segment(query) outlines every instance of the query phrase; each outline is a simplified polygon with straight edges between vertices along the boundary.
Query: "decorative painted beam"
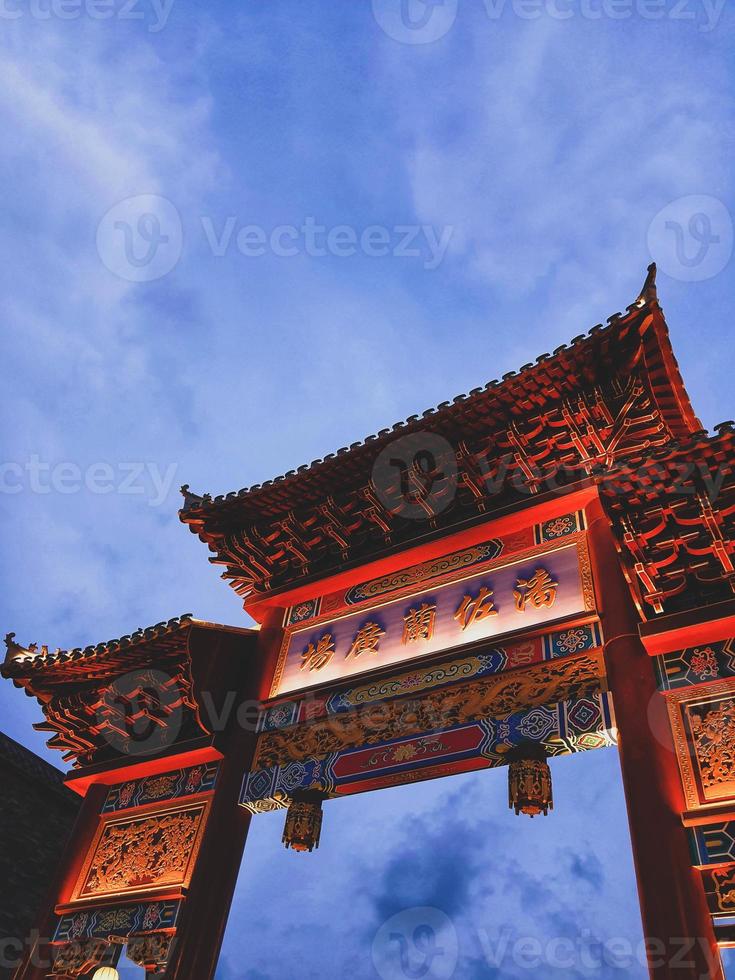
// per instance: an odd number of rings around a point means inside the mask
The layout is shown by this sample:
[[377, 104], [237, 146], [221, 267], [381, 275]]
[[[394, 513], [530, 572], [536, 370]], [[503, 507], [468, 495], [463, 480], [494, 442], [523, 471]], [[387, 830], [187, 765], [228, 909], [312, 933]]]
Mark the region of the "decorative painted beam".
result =
[[502, 719], [522, 710], [594, 693], [600, 689], [605, 672], [602, 650], [598, 649], [490, 678], [482, 678], [414, 695], [397, 698], [378, 705], [367, 705], [311, 722], [260, 734], [253, 767], [263, 769], [359, 747], [385, 743], [408, 736], [424, 734], [487, 718]]
[[332, 797], [461, 772], [503, 765], [510, 749], [528, 742], [540, 743], [551, 757], [616, 744], [615, 724], [611, 698], [607, 693], [600, 691], [590, 695], [548, 705], [540, 705], [502, 719], [487, 718], [438, 731], [390, 740], [376, 745], [360, 747], [253, 771], [245, 778], [240, 803], [253, 813], [264, 812], [286, 806], [295, 792], [317, 789]]

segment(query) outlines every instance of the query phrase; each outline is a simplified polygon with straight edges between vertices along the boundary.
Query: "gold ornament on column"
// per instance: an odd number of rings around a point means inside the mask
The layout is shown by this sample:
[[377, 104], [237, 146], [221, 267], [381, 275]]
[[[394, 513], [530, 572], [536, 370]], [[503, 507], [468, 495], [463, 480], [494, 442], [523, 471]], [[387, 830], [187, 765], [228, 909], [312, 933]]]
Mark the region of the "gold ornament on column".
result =
[[547, 756], [543, 747], [530, 742], [513, 750], [509, 755], [509, 805], [518, 816], [521, 812], [532, 817], [542, 813], [546, 816], [549, 809], [553, 809], [552, 781], [550, 768], [546, 760]]
[[325, 798], [325, 793], [313, 790], [296, 792], [288, 808], [283, 837], [283, 842], [286, 847], [298, 851], [311, 851], [319, 846], [322, 821], [322, 802]]

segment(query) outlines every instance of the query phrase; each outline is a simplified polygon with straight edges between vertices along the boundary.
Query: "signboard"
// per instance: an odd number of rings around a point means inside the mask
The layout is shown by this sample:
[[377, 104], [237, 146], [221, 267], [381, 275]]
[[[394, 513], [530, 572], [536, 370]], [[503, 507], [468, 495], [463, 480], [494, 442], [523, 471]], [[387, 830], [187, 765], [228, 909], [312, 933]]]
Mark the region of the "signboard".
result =
[[306, 689], [505, 634], [531, 629], [592, 610], [594, 606], [585, 537], [581, 533], [573, 543], [542, 549], [473, 574], [466, 572], [419, 592], [385, 601], [335, 617], [286, 628], [270, 697]]

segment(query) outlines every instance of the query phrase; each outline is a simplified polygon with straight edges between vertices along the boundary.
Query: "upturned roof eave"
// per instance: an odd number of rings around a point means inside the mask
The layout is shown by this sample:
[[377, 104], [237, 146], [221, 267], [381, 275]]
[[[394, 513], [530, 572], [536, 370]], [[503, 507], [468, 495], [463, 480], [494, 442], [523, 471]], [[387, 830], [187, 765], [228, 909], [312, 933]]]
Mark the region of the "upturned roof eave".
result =
[[[192, 614], [186, 613], [179, 616], [136, 631], [118, 638], [92, 645], [70, 649], [58, 649], [51, 651], [37, 650], [32, 647], [24, 648], [14, 642], [14, 632], [6, 636], [7, 655], [4, 663], [0, 664], [0, 676], [13, 681], [19, 687], [27, 687], [34, 677], [40, 675], [49, 678], [56, 672], [62, 672], [70, 666], [77, 667], [86, 664], [103, 664], [111, 656], [138, 652], [176, 634], [183, 634], [194, 628], [199, 628], [253, 635], [258, 631], [248, 627], [236, 627], [195, 618]], [[90, 674], [90, 680], [94, 680], [94, 676]]]

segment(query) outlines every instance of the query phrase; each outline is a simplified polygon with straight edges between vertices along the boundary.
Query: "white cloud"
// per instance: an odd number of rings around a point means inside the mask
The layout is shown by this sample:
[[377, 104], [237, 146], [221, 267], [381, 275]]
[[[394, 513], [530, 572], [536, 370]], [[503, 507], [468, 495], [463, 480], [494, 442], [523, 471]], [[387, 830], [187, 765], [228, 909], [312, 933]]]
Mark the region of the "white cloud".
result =
[[636, 28], [634, 54], [620, 62], [624, 47], [616, 24], [578, 20], [560, 23], [549, 18], [525, 26], [514, 20], [493, 24], [478, 14], [472, 22], [472, 45], [462, 45], [463, 58], [453, 60], [451, 76], [440, 54], [436, 54], [434, 89], [426, 92], [416, 81], [427, 68], [394, 51], [388, 70], [401, 97], [400, 110], [404, 137], [412, 149], [407, 166], [419, 219], [455, 225], [452, 268], [457, 275], [483, 281], [518, 304], [523, 295], [551, 281], [553, 306], [604, 276], [624, 299], [632, 271], [646, 266], [645, 232], [660, 203], [696, 188], [705, 193], [722, 185], [726, 167], [730, 102], [712, 99], [712, 77], [725, 71], [716, 58], [707, 76], [697, 70], [688, 53], [689, 39], [683, 35], [668, 46], [668, 57], [676, 62], [676, 72], [661, 69], [661, 32]]

